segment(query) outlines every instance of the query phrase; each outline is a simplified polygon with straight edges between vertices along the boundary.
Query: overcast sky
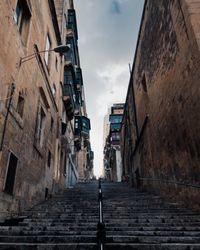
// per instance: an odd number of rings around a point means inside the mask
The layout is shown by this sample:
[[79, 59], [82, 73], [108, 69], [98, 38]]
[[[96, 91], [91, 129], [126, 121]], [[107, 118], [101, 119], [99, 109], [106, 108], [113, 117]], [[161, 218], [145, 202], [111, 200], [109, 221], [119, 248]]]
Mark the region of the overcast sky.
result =
[[95, 154], [94, 165], [94, 171], [97, 176], [101, 172], [103, 164], [103, 119], [108, 109], [113, 103], [124, 102], [126, 97], [127, 90], [129, 79], [129, 72], [128, 63], [132, 65], [138, 33], [142, 12], [144, 0], [74, 0], [74, 6], [76, 10], [78, 28], [79, 40], [78, 39], [81, 66], [82, 68], [86, 99], [87, 111], [88, 115], [91, 120], [91, 131], [90, 135], [92, 148]]

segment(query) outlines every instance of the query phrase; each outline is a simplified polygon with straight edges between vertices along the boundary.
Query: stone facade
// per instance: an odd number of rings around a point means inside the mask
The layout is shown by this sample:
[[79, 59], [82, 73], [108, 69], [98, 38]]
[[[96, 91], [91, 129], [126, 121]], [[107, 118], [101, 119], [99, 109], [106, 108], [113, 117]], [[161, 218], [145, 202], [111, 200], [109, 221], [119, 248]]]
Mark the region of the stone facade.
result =
[[[133, 183], [158, 192], [172, 199], [183, 203], [194, 208], [199, 208], [200, 191], [199, 187], [200, 179], [200, 169], [199, 165], [200, 157], [200, 135], [199, 131], [200, 123], [200, 116], [198, 115], [200, 111], [200, 94], [199, 81], [200, 73], [199, 68], [200, 62], [199, 57], [200, 53], [199, 49], [200, 17], [200, 1], [178, 0], [157, 0], [153, 1], [147, 0], [145, 3], [132, 71], [126, 102], [126, 109], [124, 113], [124, 124], [121, 132], [123, 136], [122, 146], [123, 166], [123, 174], [129, 176]], [[135, 101], [136, 112], [134, 112], [134, 95]]]
[[120, 148], [120, 143], [121, 139], [120, 135], [120, 131], [122, 123], [123, 114], [124, 110], [124, 104], [122, 103], [116, 103], [118, 104], [113, 104], [111, 108], [110, 107], [109, 121], [108, 125], [106, 124], [108, 127], [108, 134], [105, 141], [104, 150], [104, 170], [105, 178], [109, 180], [114, 181], [120, 182], [122, 179], [122, 166]]
[[[0, 205], [0, 217], [4, 217], [8, 215], [19, 213], [26, 208], [31, 206], [47, 198], [60, 189], [66, 188], [70, 180], [75, 178], [78, 179], [76, 160], [77, 149], [74, 145], [74, 109], [71, 113], [71, 103], [66, 100], [67, 96], [64, 91], [66, 58], [69, 54], [56, 53], [50, 50], [62, 44], [66, 44], [66, 38], [69, 29], [67, 26], [69, 9], [73, 9], [73, 1], [68, 0], [62, 1], [45, 0], [40, 1], [26, 0], [4, 0], [0, 2], [0, 49], [0, 138], [1, 142], [0, 155]], [[69, 170], [69, 165], [73, 167], [73, 171], [74, 175], [69, 177]], [[63, 125], [66, 126], [66, 133], [63, 132]], [[12, 88], [14, 82], [15, 89]], [[76, 85], [71, 86], [76, 89]], [[68, 98], [73, 98], [72, 95]], [[45, 50], [49, 51], [41, 52]]]

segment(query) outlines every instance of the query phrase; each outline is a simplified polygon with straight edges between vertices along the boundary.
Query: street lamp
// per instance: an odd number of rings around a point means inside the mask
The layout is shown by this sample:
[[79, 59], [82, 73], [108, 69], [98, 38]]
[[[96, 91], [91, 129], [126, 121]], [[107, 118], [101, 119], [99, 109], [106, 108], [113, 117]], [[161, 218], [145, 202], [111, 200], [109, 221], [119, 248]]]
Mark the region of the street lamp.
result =
[[21, 64], [34, 58], [35, 58], [36, 55], [39, 54], [47, 52], [55, 51], [53, 52], [63, 54], [69, 51], [70, 49], [68, 45], [60, 45], [52, 49], [44, 50], [40, 51], [36, 51], [36, 52], [21, 58], [20, 59], [19, 66], [21, 66]]
[[[44, 53], [48, 51], [48, 52], [55, 51], [53, 52], [62, 54], [68, 52], [70, 50], [69, 46], [65, 45], [60, 45], [52, 49], [48, 50], [39, 51], [35, 51], [35, 53], [33, 53], [24, 57], [20, 58], [19, 66], [20, 68], [21, 64], [34, 58], [38, 54]], [[15, 89], [15, 85], [13, 82], [11, 85], [11, 93], [9, 98], [8, 105], [7, 109], [3, 126], [3, 130], [2, 135], [0, 142], [0, 158], [1, 160], [1, 155], [2, 153], [4, 140], [6, 129], [8, 117], [10, 110], [12, 99]]]
[[[5, 135], [6, 128], [8, 117], [10, 110], [12, 98], [15, 90], [15, 85], [13, 82], [11, 85], [10, 97], [9, 98], [8, 105], [6, 113], [4, 122], [3, 127], [2, 135], [0, 143], [0, 152], [2, 152], [4, 139]], [[1, 159], [1, 154], [0, 157]]]

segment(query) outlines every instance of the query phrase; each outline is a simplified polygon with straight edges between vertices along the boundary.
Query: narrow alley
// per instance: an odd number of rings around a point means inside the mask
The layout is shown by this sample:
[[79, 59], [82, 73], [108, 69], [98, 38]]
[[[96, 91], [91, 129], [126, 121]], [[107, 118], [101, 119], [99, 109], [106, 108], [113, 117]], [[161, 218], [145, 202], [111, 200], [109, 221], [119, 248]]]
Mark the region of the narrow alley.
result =
[[200, 81], [200, 0], [0, 0], [0, 250], [200, 250]]
[[[110, 250], [130, 250], [167, 250], [200, 250], [200, 215], [190, 211], [175, 204], [164, 201], [161, 197], [145, 192], [130, 188], [126, 183], [120, 183], [102, 182], [103, 200], [103, 215], [106, 235], [105, 244], [103, 249]], [[21, 217], [21, 221], [7, 221], [7, 225], [0, 224], [0, 249], [44, 249], [87, 250], [92, 249], [98, 250], [97, 239], [97, 225], [99, 217], [98, 210], [98, 182], [93, 182], [77, 184], [74, 188], [63, 192], [25, 212]]]

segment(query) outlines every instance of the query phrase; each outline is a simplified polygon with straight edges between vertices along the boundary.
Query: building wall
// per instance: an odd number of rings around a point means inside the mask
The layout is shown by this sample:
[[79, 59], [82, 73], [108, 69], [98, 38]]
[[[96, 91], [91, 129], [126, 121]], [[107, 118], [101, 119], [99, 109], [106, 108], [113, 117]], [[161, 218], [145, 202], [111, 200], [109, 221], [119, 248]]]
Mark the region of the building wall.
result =
[[[58, 138], [58, 110], [60, 99], [60, 74], [62, 66], [62, 59], [60, 55], [53, 53], [49, 54], [49, 65], [47, 69], [44, 59], [44, 54], [40, 54], [29, 61], [23, 62], [20, 66], [20, 59], [35, 52], [37, 47], [39, 51], [44, 50], [46, 41], [47, 33], [49, 34], [52, 48], [57, 47], [60, 38], [56, 32], [52, 22], [52, 14], [50, 10], [48, 1], [30, 1], [30, 8], [31, 16], [27, 42], [23, 41], [14, 17], [17, 1], [4, 0], [0, 2], [0, 23], [1, 27], [0, 32], [0, 94], [1, 98], [0, 103], [0, 138], [2, 138], [3, 128], [8, 102], [4, 98], [10, 95], [10, 86], [13, 81], [15, 84], [15, 91], [12, 100], [11, 107], [5, 132], [5, 137], [1, 154], [0, 165], [0, 209], [3, 215], [20, 212], [26, 207], [32, 206], [39, 201], [45, 199], [45, 189], [48, 188], [48, 194], [53, 193], [53, 182], [54, 168], [56, 165], [56, 145]], [[8, 166], [7, 167], [10, 151], [18, 158], [13, 194], [10, 195], [3, 191], [5, 186], [5, 182]], [[38, 113], [41, 107], [43, 108], [45, 115], [43, 145], [39, 146], [36, 129], [38, 122]], [[24, 99], [24, 108], [22, 118], [17, 111], [17, 104], [20, 92]], [[51, 153], [51, 159], [50, 168], [47, 165], [49, 149]], [[56, 90], [54, 95], [53, 89], [55, 85]]]
[[120, 149], [121, 148], [117, 149], [115, 153], [116, 155], [116, 176], [117, 174], [116, 178], [117, 182], [121, 182], [122, 180], [122, 173], [121, 162], [121, 158]]
[[122, 120], [124, 109], [124, 103], [114, 103], [109, 110], [109, 117], [105, 116], [104, 123], [104, 134], [105, 138], [104, 147], [104, 174], [106, 179], [112, 181], [120, 182], [122, 179], [122, 159], [120, 149], [120, 144], [122, 144], [123, 137], [122, 139], [121, 135], [120, 130], [121, 125], [123, 128]]
[[[132, 73], [131, 82], [135, 89], [136, 105], [139, 131], [141, 131], [146, 115], [149, 114], [149, 118], [142, 137], [134, 152], [136, 136], [132, 139], [133, 148], [129, 150], [127, 146], [124, 150], [125, 154], [123, 163], [126, 163], [128, 158], [133, 160], [130, 173], [135, 177], [135, 171], [139, 169], [140, 177], [150, 178], [152, 180], [143, 180], [143, 186], [149, 189], [151, 189], [194, 208], [198, 208], [197, 202], [200, 197], [199, 189], [191, 186], [199, 185], [200, 179], [200, 169], [199, 165], [200, 155], [200, 132], [199, 134], [200, 120], [199, 114], [200, 108], [200, 104], [199, 100], [200, 96], [199, 79], [200, 75], [199, 66], [200, 62], [199, 57], [200, 3], [187, 0], [182, 1], [162, 0], [150, 1], [146, 0], [145, 5]], [[128, 137], [128, 130], [135, 136], [135, 120], [126, 118], [126, 124], [128, 129], [124, 128], [124, 134]], [[127, 97], [128, 109], [133, 110], [130, 105], [129, 99], [132, 94], [130, 87]], [[181, 183], [190, 184], [188, 186], [173, 184], [176, 183]], [[127, 140], [124, 145], [128, 144]]]

